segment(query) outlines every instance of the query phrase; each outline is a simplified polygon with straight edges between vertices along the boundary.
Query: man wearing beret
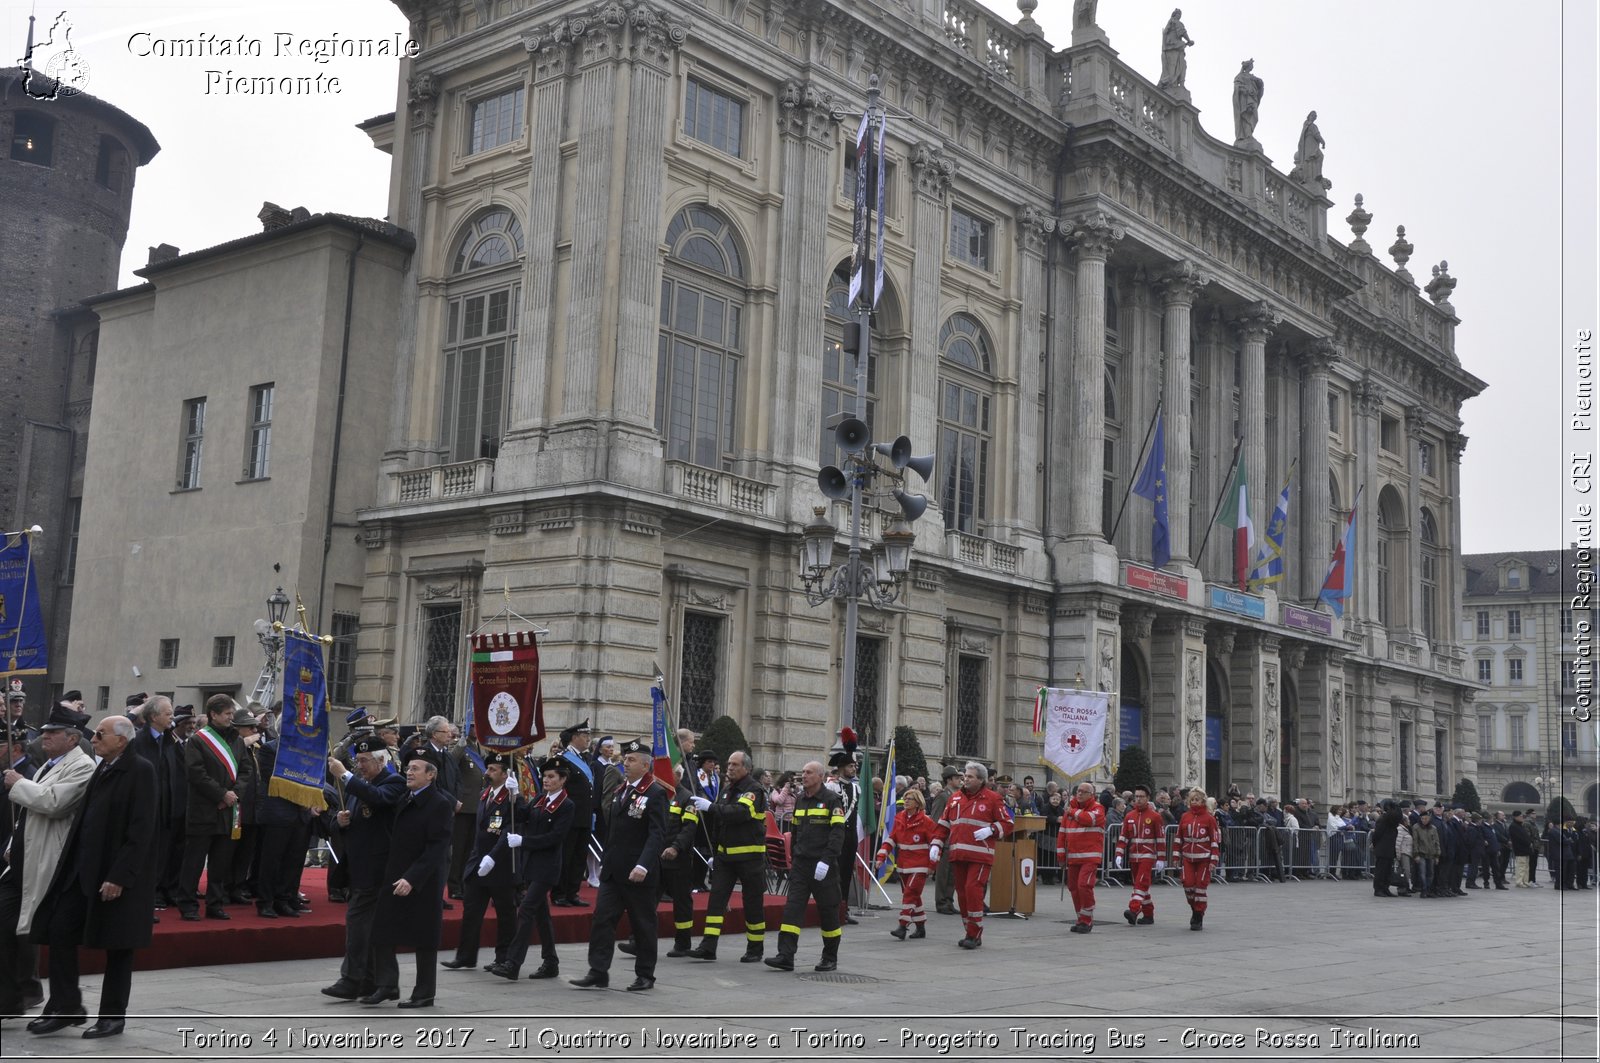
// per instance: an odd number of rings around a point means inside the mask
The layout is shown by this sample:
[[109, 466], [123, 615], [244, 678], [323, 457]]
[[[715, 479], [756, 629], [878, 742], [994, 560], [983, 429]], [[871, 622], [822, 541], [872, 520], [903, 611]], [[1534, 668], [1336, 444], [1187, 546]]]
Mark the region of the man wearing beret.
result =
[[[955, 907], [955, 893], [949, 852], [943, 850], [934, 875], [936, 911], [942, 914], [954, 915], [958, 913]], [[945, 765], [941, 771], [942, 790], [930, 802], [928, 814], [936, 823], [939, 819], [954, 790], [960, 785], [958, 781], [962, 774], [961, 770], [953, 765]]]
[[465, 855], [463, 915], [455, 957], [442, 965], [451, 970], [476, 968], [482, 920], [489, 903], [493, 903], [497, 920], [495, 950], [495, 962], [503, 961], [516, 927], [514, 864], [521, 846], [526, 806], [520, 807], [515, 793], [507, 784], [510, 761], [504, 754], [490, 753], [484, 759], [483, 778], [485, 788], [474, 804], [475, 831]]
[[673, 796], [650, 772], [654, 760], [650, 741], [634, 739], [623, 748], [624, 782], [607, 800], [607, 830], [600, 872], [600, 886], [591, 931], [588, 974], [570, 983], [579, 988], [607, 988], [610, 969], [613, 960], [616, 926], [625, 910], [634, 934], [636, 980], [627, 987], [630, 992], [653, 989], [657, 954], [656, 914], [660, 855], [667, 842], [667, 807]]
[[579, 889], [585, 878], [590, 839], [597, 807], [596, 789], [603, 781], [588, 753], [591, 734], [587, 718], [581, 722], [561, 732], [559, 736], [563, 755], [570, 765], [566, 786], [574, 807], [574, 817], [565, 846], [561, 879], [553, 894], [552, 905], [564, 907], [587, 907], [587, 903], [579, 898]]

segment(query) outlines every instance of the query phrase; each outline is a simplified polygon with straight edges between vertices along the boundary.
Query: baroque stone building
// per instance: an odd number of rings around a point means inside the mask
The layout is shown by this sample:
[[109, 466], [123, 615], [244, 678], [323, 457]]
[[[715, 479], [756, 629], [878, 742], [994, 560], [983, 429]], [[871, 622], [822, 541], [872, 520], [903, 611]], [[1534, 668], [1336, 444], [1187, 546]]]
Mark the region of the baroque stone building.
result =
[[83, 491], [84, 457], [98, 342], [97, 322], [77, 301], [114, 287], [127, 231], [136, 171], [160, 150], [147, 126], [106, 101], [61, 86], [31, 67], [0, 69], [0, 370], [7, 384], [0, 395], [0, 478], [4, 531], [40, 524], [46, 533], [34, 542], [35, 573], [49, 646], [50, 672], [30, 694], [32, 722], [41, 722], [51, 700], [68, 682], [64, 659], [72, 606]]
[[[873, 322], [868, 417], [875, 440], [903, 434], [938, 457], [909, 578], [892, 608], [862, 610], [855, 720], [872, 745], [909, 723], [931, 756], [1036, 764], [1030, 709], [1038, 685], [1082, 683], [1117, 692], [1125, 735], [1152, 750], [1158, 780], [1334, 799], [1353, 794], [1444, 792], [1477, 756], [1475, 685], [1455, 633], [1459, 604], [1461, 404], [1485, 386], [1458, 363], [1448, 274], [1419, 292], [1402, 232], [1385, 263], [1363, 237], [1372, 217], [1357, 205], [1349, 242], [1331, 236], [1321, 161], [1281, 173], [1252, 138], [1208, 134], [1181, 83], [1160, 89], [1121, 60], [1085, 6], [1070, 43], [1050, 44], [1030, 12], [1012, 24], [965, 0], [610, 0], [601, 3], [398, 0], [422, 52], [401, 65], [401, 110], [363, 124], [393, 162], [389, 219], [415, 234], [377, 504], [362, 517], [367, 552], [357, 699], [416, 718], [457, 705], [465, 685], [459, 641], [505, 601], [550, 628], [542, 647], [547, 719], [643, 733], [657, 661], [686, 724], [733, 714], [766, 761], [792, 767], [830, 743], [836, 725], [842, 606], [808, 607], [798, 577], [800, 534], [818, 502], [817, 469], [838, 459], [826, 427], [854, 390], [851, 357], [840, 353], [856, 168], [851, 135], [875, 73], [888, 103], [886, 288]], [[1225, 532], [1200, 549], [1239, 436], [1258, 529], [1294, 462], [1286, 581], [1255, 596], [1234, 592]], [[1137, 497], [1110, 535], [1159, 398], [1166, 409], [1172, 564], [1150, 570], [1150, 504]], [[1357, 591], [1342, 622], [1311, 609], [1334, 543], [1361, 487]], [[866, 537], [876, 539], [886, 515], [869, 511]]]

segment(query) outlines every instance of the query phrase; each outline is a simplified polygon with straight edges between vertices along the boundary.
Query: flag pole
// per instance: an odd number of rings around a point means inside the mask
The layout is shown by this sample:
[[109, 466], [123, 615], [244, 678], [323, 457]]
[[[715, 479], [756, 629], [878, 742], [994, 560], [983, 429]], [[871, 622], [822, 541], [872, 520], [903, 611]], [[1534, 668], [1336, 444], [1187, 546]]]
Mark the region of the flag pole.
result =
[[1223, 479], [1223, 489], [1219, 495], [1200, 547], [1195, 556], [1197, 563], [1203, 567], [1204, 552], [1208, 543], [1212, 528], [1214, 527], [1224, 501], [1233, 484], [1233, 475], [1240, 460], [1243, 436], [1236, 436], [1233, 457]]
[[[1163, 400], [1158, 398], [1155, 411], [1147, 427], [1147, 431], [1141, 446], [1139, 456], [1133, 466], [1133, 470], [1142, 470], [1155, 425], [1163, 410]], [[1114, 540], [1119, 529], [1138, 474], [1137, 472], [1128, 477], [1128, 484], [1108, 539]]]

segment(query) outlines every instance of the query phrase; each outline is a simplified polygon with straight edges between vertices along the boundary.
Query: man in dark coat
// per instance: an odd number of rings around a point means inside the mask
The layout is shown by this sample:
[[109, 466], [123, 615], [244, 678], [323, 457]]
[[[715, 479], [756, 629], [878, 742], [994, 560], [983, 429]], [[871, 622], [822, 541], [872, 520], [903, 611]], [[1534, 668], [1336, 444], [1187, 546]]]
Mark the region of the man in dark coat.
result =
[[1513, 813], [1512, 822], [1508, 831], [1510, 848], [1514, 862], [1513, 886], [1517, 888], [1529, 888], [1529, 862], [1533, 854], [1532, 834], [1521, 810], [1517, 810]]
[[587, 718], [578, 724], [561, 732], [559, 738], [562, 748], [560, 753], [569, 763], [566, 788], [574, 807], [574, 819], [564, 848], [562, 877], [552, 899], [552, 905], [563, 907], [587, 907], [587, 903], [579, 898], [579, 889], [585, 878], [589, 845], [596, 812], [600, 804], [597, 788], [601, 781], [587, 752], [591, 734]]
[[[373, 946], [380, 965], [393, 964], [396, 946], [412, 946], [416, 956], [417, 978], [411, 998], [399, 1001], [402, 1008], [432, 1007], [434, 1002], [446, 878], [456, 796], [439, 785], [441, 756], [426, 749], [409, 760], [405, 774], [408, 795], [396, 811], [384, 879], [387, 884], [379, 889]], [[398, 996], [398, 990], [379, 989], [361, 999], [363, 1004], [376, 1004]]]
[[591, 930], [588, 974], [570, 983], [580, 988], [606, 988], [613, 957], [616, 927], [623, 912], [627, 912], [634, 935], [636, 980], [627, 987], [630, 992], [652, 989], [657, 958], [656, 908], [660, 855], [667, 841], [667, 809], [673, 794], [649, 773], [654, 762], [651, 741], [634, 739], [623, 748], [624, 782], [608, 799], [606, 837], [600, 871], [600, 887]]
[[487, 786], [474, 802], [476, 829], [466, 853], [463, 914], [455, 957], [442, 965], [453, 970], [476, 968], [483, 916], [492, 900], [497, 920], [495, 950], [495, 963], [503, 961], [516, 927], [516, 903], [514, 873], [515, 849], [521, 846], [526, 807], [507, 784], [509, 759], [495, 752], [486, 756], [482, 777]]
[[[942, 851], [940, 860], [934, 874], [936, 911], [942, 914], [957, 915], [951, 865], [948, 852]], [[945, 765], [941, 771], [941, 790], [929, 804], [928, 815], [936, 821], [941, 817], [953, 791], [959, 785], [954, 781], [961, 777], [961, 770], [952, 765]], [[1110, 808], [1109, 801], [1105, 807]]]
[[156, 900], [158, 907], [180, 904], [180, 882], [188, 785], [181, 750], [172, 732], [174, 710], [170, 698], [159, 695], [145, 700], [140, 710], [142, 722], [130, 747], [132, 751], [150, 763], [157, 776], [157, 829], [154, 846], [158, 867]]
[[1401, 814], [1398, 804], [1392, 800], [1385, 800], [1382, 804], [1382, 810], [1372, 834], [1373, 874], [1373, 888], [1375, 896], [1388, 897], [1397, 896], [1389, 888], [1393, 876], [1398, 832], [1401, 821]]
[[385, 879], [396, 808], [408, 796], [404, 779], [390, 767], [390, 753], [386, 745], [373, 734], [350, 743], [348, 754], [353, 759], [353, 773], [334, 755], [328, 759], [329, 772], [340, 781], [346, 804], [334, 814], [330, 835], [342, 838], [340, 847], [345, 854], [349, 895], [346, 916], [346, 948], [338, 981], [322, 989], [321, 994], [342, 1000], [356, 1000], [380, 991], [388, 1000], [398, 997], [398, 965], [392, 948], [378, 956], [373, 947], [373, 933], [380, 893], [389, 881]]
[[[23, 873], [22, 866], [24, 846], [23, 830], [24, 810], [11, 802], [7, 788], [0, 786], [0, 1019], [18, 1017], [43, 1001], [43, 988], [37, 976], [37, 949], [27, 937], [15, 934], [21, 910]], [[0, 770], [14, 770], [24, 778], [32, 779], [37, 767], [25, 752], [28, 736], [26, 729], [11, 730], [8, 721], [0, 719]]]
[[263, 743], [253, 751], [259, 775], [257, 810], [256, 814], [258, 841], [252, 887], [257, 915], [263, 918], [300, 918], [299, 885], [309, 839], [308, 826], [312, 815], [309, 810], [285, 798], [272, 796], [268, 792], [279, 748], [279, 740], [275, 739]]
[[484, 968], [491, 973], [510, 980], [518, 978], [535, 930], [540, 934], [542, 965], [529, 976], [530, 980], [554, 978], [560, 973], [550, 909], [550, 896], [561, 880], [565, 845], [575, 813], [575, 805], [564, 785], [573, 767], [564, 757], [553, 757], [542, 765], [543, 793], [529, 803], [525, 828], [521, 838], [518, 878], [526, 887], [516, 918], [514, 934], [501, 960]]
[[78, 946], [104, 949], [107, 955], [98, 1021], [82, 1035], [89, 1040], [122, 1034], [131, 990], [134, 950], [150, 945], [157, 867], [150, 858], [158, 807], [156, 771], [138, 755], [126, 755], [135, 730], [128, 718], [112, 716], [99, 722], [92, 738], [95, 750], [102, 760], [90, 782], [85, 801], [34, 927], [35, 940], [50, 947], [50, 997], [45, 1014], [27, 1025], [32, 1034], [50, 1033], [86, 1021], [79, 981]]
[[483, 767], [470, 751], [466, 741], [458, 742], [449, 749], [447, 756], [456, 780], [454, 791], [458, 803], [453, 824], [452, 849], [447, 886], [449, 896], [454, 900], [465, 896], [465, 876], [471, 873], [468, 857], [472, 854], [478, 831], [478, 802], [486, 784]]
[[217, 694], [206, 701], [207, 724], [184, 745], [184, 761], [189, 787], [186, 827], [187, 836], [182, 874], [180, 904], [184, 921], [199, 920], [199, 881], [202, 865], [207, 870], [206, 918], [228, 920], [226, 887], [238, 819], [238, 802], [253, 783], [253, 763], [233, 723], [238, 705], [226, 694]]
[[227, 884], [228, 899], [232, 903], [242, 904], [255, 900], [258, 894], [260, 831], [260, 810], [274, 766], [273, 762], [267, 763], [263, 771], [262, 750], [265, 741], [260, 722], [245, 709], [241, 708], [235, 712], [234, 725], [245, 747], [246, 755], [250, 762], [251, 783], [241, 791], [239, 805], [241, 833], [233, 848]]

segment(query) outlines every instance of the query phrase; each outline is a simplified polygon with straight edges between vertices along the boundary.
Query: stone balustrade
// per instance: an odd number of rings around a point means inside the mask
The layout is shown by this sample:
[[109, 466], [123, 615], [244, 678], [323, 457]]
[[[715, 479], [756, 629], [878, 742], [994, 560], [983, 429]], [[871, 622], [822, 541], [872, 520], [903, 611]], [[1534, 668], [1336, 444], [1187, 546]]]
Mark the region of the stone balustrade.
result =
[[438, 465], [420, 469], [390, 473], [388, 499], [391, 504], [404, 505], [485, 495], [493, 490], [494, 459], [477, 459], [472, 461]]

